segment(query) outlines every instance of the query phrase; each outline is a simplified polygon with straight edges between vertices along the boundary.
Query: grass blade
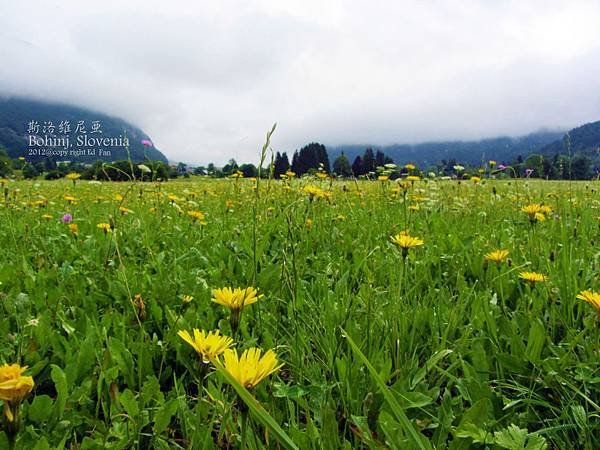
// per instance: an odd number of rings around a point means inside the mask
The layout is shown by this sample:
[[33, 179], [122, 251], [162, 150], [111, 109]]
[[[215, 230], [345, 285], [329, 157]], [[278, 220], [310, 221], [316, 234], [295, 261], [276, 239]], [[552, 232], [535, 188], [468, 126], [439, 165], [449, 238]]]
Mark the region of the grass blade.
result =
[[345, 330], [341, 329], [343, 335], [348, 341], [352, 349], [367, 367], [372, 377], [375, 381], [384, 396], [385, 400], [390, 406], [396, 419], [400, 424], [409, 438], [416, 448], [424, 450], [432, 448], [431, 444], [426, 440], [409, 420], [401, 406], [396, 399], [393, 394], [366, 357]]
[[239, 396], [245, 403], [253, 413], [258, 420], [267, 428], [278, 441], [282, 445], [287, 449], [297, 450], [299, 448], [296, 445], [287, 434], [272, 417], [250, 393], [247, 389], [240, 384], [236, 379], [229, 374], [218, 360], [214, 359], [212, 362], [217, 369], [233, 387]]

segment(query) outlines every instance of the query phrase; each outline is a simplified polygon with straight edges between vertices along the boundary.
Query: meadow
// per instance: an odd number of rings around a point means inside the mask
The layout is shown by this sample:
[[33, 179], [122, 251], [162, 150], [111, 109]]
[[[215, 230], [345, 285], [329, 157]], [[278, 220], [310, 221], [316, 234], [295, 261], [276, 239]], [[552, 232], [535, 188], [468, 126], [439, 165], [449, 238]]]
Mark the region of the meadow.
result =
[[[544, 449], [597, 448], [600, 437], [600, 245], [600, 183], [494, 179], [452, 180], [429, 179], [365, 181], [333, 180], [323, 175], [279, 180], [189, 178], [170, 182], [1, 181], [0, 199], [0, 364], [29, 366], [20, 373], [22, 393], [11, 400], [2, 388], [7, 366], [0, 367], [0, 397], [3, 401], [0, 449], [175, 449], [179, 448], [420, 449]], [[244, 349], [262, 348], [262, 361], [253, 350], [238, 360]], [[221, 332], [208, 337], [193, 329]]]

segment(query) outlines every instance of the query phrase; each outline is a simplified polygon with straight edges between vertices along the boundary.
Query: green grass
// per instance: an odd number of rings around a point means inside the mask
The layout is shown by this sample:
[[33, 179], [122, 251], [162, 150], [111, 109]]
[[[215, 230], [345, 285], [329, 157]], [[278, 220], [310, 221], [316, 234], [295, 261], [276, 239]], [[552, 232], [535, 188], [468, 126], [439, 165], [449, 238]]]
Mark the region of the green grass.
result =
[[[396, 182], [342, 182], [309, 178], [289, 182], [261, 180], [258, 197], [250, 179], [211, 180], [201, 178], [164, 183], [10, 182], [0, 191], [0, 362], [27, 364], [37, 386], [22, 404], [22, 422], [15, 448], [240, 448], [244, 405], [255, 401], [213, 368], [204, 381], [200, 376], [200, 362], [193, 349], [177, 336], [178, 329], [195, 327], [231, 335], [227, 310], [211, 302], [211, 289], [225, 287], [246, 287], [254, 282], [264, 297], [256, 304], [246, 307], [235, 347], [273, 348], [285, 365], [250, 393], [258, 403], [251, 406], [245, 442], [248, 448], [595, 448], [600, 437], [600, 318], [590, 304], [576, 298], [585, 289], [600, 291], [600, 182], [484, 181], [417, 181], [405, 194]], [[405, 261], [389, 237], [406, 229], [426, 242], [410, 252]], [[542, 203], [554, 209], [545, 220], [532, 226], [520, 207], [530, 203]], [[484, 253], [500, 248], [509, 249], [509, 260], [500, 265], [484, 263]], [[527, 269], [548, 275], [548, 281], [531, 286], [519, 280], [519, 272]], [[309, 184], [331, 192], [331, 198], [310, 200], [302, 188]], [[206, 226], [193, 222], [186, 211], [199, 210], [206, 214]], [[72, 213], [79, 234], [73, 235], [61, 217]], [[96, 224], [104, 222], [116, 225], [113, 233], [105, 234]], [[74, 205], [63, 199], [67, 193], [77, 198]], [[186, 305], [180, 297], [192, 294], [194, 300]], [[0, 431], [0, 449], [9, 439]], [[140, 309], [136, 294], [140, 294], [146, 307]], [[134, 211], [122, 216], [119, 205]], [[404, 206], [419, 204], [415, 212]]]

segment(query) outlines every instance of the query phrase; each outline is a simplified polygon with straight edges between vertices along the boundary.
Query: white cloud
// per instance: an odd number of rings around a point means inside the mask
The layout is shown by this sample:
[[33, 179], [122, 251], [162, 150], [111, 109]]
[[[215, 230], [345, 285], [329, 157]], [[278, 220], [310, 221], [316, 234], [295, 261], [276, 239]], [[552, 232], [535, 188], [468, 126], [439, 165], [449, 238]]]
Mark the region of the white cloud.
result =
[[239, 161], [256, 161], [265, 132], [275, 120], [280, 124], [272, 142], [276, 150], [292, 150], [314, 139], [328, 144], [351, 143], [387, 143], [528, 133], [542, 127], [568, 127], [600, 118], [599, 87], [600, 43], [597, 39], [597, 25], [600, 21], [600, 4], [595, 1], [535, 1], [437, 0], [333, 2], [260, 0], [248, 2], [204, 2], [112, 1], [89, 4], [72, 0], [63, 2], [27, 1], [11, 4], [0, 4], [0, 92], [66, 101], [123, 117], [141, 126], [170, 158], [198, 163], [223, 162], [233, 156]]

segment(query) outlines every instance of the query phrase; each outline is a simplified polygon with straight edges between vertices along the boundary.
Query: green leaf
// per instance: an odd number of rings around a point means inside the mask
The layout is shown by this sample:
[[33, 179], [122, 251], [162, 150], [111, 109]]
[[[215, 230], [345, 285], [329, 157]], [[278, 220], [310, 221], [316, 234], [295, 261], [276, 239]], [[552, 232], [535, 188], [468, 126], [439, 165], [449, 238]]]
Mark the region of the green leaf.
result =
[[136, 399], [134, 395], [131, 390], [127, 389], [119, 395], [119, 401], [121, 405], [122, 405], [126, 412], [131, 418], [136, 419], [139, 415], [139, 407]]
[[495, 443], [503, 448], [510, 450], [543, 450], [547, 448], [545, 438], [535, 434], [529, 434], [527, 429], [522, 429], [512, 423], [508, 428], [494, 433]]
[[406, 434], [410, 441], [416, 448], [423, 449], [428, 449], [432, 448], [430, 443], [419, 432], [413, 424], [408, 418], [398, 401], [394, 396], [392, 392], [380, 377], [378, 373], [345, 330], [341, 329], [343, 335], [348, 341], [352, 349], [362, 361], [368, 369], [372, 377], [375, 381], [384, 396], [385, 399], [390, 406], [395, 417], [401, 426], [401, 428]]
[[239, 396], [253, 413], [256, 417], [285, 448], [295, 450], [299, 448], [296, 445], [287, 434], [272, 417], [249, 392], [246, 388], [239, 383], [234, 377], [229, 374], [218, 360], [214, 359], [213, 363], [217, 369], [233, 387]]
[[545, 332], [545, 328], [539, 319], [532, 322], [529, 333], [528, 338], [526, 350], [526, 355], [528, 360], [534, 363], [538, 361], [544, 346], [546, 337]]
[[460, 438], [471, 438], [473, 441], [473, 443], [488, 444], [493, 443], [494, 439], [491, 433], [485, 430], [480, 428], [476, 425], [472, 423], [466, 424], [457, 431], [456, 436]]
[[163, 404], [162, 406], [156, 413], [154, 417], [154, 425], [153, 429], [155, 434], [159, 435], [165, 431], [177, 409], [179, 403], [179, 399], [172, 399]]
[[432, 369], [444, 358], [448, 355], [452, 353], [452, 350], [447, 349], [445, 350], [439, 351], [433, 354], [417, 372], [413, 378], [410, 385], [410, 389], [414, 389], [425, 377], [428, 371]]
[[28, 410], [28, 415], [30, 420], [34, 422], [40, 423], [46, 421], [51, 416], [53, 403], [51, 398], [46, 395], [37, 395], [33, 400]]
[[68, 387], [67, 380], [66, 376], [64, 372], [59, 366], [55, 365], [51, 365], [52, 368], [51, 373], [51, 377], [55, 385], [55, 388], [57, 393], [57, 397], [54, 405], [55, 409], [55, 418], [57, 422], [61, 419], [63, 414], [68, 397]]

